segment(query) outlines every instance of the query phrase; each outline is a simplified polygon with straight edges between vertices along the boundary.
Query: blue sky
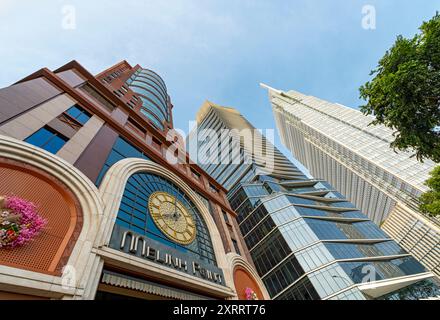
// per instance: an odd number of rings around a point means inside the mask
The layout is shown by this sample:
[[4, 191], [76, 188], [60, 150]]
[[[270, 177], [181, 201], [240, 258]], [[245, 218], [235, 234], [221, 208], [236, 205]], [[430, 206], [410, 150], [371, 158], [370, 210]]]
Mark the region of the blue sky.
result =
[[[6, 86], [42, 67], [56, 68], [73, 59], [77, 60], [94, 74], [123, 59], [134, 65], [138, 63], [159, 72], [166, 82], [174, 105], [175, 126], [188, 131], [188, 124], [205, 99], [239, 109], [257, 128], [274, 128], [273, 117], [266, 91], [259, 87], [259, 81], [282, 90], [292, 89], [352, 107], [360, 106], [358, 87], [369, 79], [369, 71], [375, 67], [378, 60], [393, 43], [397, 35], [411, 36], [416, 33], [421, 22], [430, 18], [440, 9], [440, 2], [431, 0], [349, 0], [225, 0], [217, 1], [201, 0], [125, 1], [83, 0], [0, 0], [0, 60], [2, 64], [0, 87]], [[376, 30], [366, 30], [361, 27], [363, 5], [373, 5], [376, 10]], [[76, 30], [62, 29], [63, 5], [73, 5], [76, 13]]]

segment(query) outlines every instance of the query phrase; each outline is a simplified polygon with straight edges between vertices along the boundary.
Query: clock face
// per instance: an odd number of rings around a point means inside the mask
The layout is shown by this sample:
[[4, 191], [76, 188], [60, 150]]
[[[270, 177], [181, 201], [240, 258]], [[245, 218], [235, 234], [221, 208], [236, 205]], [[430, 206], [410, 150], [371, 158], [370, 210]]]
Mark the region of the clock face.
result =
[[154, 222], [159, 229], [171, 240], [184, 245], [187, 245], [193, 242], [196, 236], [196, 226], [193, 218], [190, 212], [186, 208], [176, 197], [165, 192], [155, 192], [150, 195], [148, 204], [150, 213]]

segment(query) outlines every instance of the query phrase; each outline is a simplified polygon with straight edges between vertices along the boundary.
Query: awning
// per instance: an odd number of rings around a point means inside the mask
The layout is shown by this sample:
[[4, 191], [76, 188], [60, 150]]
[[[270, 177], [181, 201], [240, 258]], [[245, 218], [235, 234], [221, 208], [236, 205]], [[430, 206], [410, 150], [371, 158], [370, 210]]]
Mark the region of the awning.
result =
[[101, 281], [102, 283], [118, 287], [125, 288], [138, 291], [160, 296], [171, 299], [184, 300], [207, 300], [210, 298], [205, 297], [182, 290], [151, 282], [141, 279], [139, 279], [124, 275], [108, 271], [104, 271]]

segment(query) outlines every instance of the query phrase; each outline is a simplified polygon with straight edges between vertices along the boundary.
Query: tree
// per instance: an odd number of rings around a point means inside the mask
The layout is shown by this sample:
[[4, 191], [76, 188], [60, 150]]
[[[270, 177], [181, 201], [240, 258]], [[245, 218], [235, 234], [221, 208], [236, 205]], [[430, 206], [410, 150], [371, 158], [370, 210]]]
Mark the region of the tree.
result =
[[432, 216], [440, 216], [440, 166], [437, 166], [431, 173], [431, 178], [426, 181], [426, 185], [431, 189], [420, 197], [420, 210], [423, 212]]
[[[390, 144], [393, 149], [414, 151], [418, 160], [431, 159], [436, 162], [440, 162], [440, 16], [438, 12], [429, 22], [424, 22], [420, 28], [421, 32], [409, 40], [400, 35], [391, 49], [387, 51], [375, 70], [369, 74], [375, 78], [360, 87], [360, 96], [368, 103], [360, 108], [364, 114], [374, 115], [375, 119], [371, 124], [382, 124], [395, 130], [394, 136], [395, 140]], [[431, 174], [431, 178], [426, 181], [429, 191], [420, 197], [420, 211], [433, 216], [440, 216], [440, 165]]]
[[428, 158], [440, 163], [440, 16], [438, 12], [430, 21], [424, 22], [420, 28], [421, 33], [408, 40], [400, 35], [391, 49], [386, 52], [376, 69], [372, 71], [370, 75], [375, 75], [374, 79], [361, 86], [360, 91], [361, 98], [366, 100], [367, 104], [361, 107], [361, 111], [365, 114], [375, 115], [375, 121], [371, 124], [382, 124], [395, 130], [395, 139], [390, 146], [395, 149], [414, 151], [419, 161]]

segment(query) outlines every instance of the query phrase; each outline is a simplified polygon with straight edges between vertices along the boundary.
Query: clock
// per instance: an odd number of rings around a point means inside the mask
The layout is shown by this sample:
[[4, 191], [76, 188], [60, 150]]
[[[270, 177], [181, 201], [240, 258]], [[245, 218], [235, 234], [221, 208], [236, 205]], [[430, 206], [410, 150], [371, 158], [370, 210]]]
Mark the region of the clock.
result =
[[196, 225], [192, 215], [180, 201], [174, 196], [166, 192], [159, 191], [151, 194], [149, 197], [148, 205], [151, 216], [155, 224], [166, 237], [175, 242], [180, 244], [187, 245], [193, 242], [196, 236]]

